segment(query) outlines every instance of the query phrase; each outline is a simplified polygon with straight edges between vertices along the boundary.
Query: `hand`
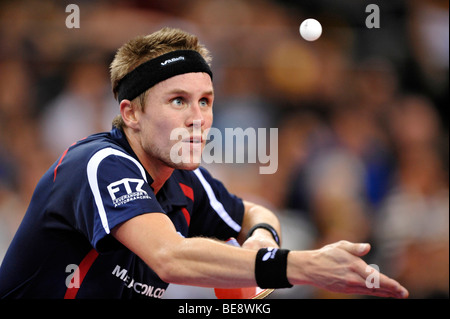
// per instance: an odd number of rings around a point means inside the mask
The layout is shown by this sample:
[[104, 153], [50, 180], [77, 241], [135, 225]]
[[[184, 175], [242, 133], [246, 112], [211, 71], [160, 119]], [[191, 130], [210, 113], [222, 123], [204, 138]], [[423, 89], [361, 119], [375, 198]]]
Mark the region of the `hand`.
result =
[[257, 250], [261, 248], [271, 247], [275, 247], [278, 248], [278, 245], [273, 238], [272, 234], [267, 230], [262, 228], [257, 228], [253, 233], [251, 237], [250, 237], [243, 243], [242, 247], [245, 248], [250, 249]]
[[[346, 241], [340, 241], [317, 250], [302, 252], [288, 256], [288, 272], [291, 268], [293, 272], [288, 273], [288, 277], [291, 283], [305, 284], [309, 284], [335, 292], [343, 293], [372, 295], [382, 297], [407, 298], [410, 293], [396, 281], [378, 272], [374, 273], [375, 269], [368, 268], [368, 266], [360, 257], [366, 255], [370, 250], [370, 244], [357, 244]], [[370, 274], [372, 277], [379, 276], [379, 287], [369, 288], [365, 281]], [[302, 272], [297, 279], [301, 279], [296, 282], [296, 271]], [[370, 273], [366, 270], [370, 269]]]

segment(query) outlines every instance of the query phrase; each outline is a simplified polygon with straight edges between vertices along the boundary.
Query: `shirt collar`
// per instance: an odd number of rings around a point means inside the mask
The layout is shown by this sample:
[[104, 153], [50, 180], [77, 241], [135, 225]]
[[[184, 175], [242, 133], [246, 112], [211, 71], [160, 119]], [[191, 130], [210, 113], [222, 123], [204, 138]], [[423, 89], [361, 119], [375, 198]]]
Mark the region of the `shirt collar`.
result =
[[185, 207], [188, 203], [186, 197], [179, 184], [178, 178], [177, 179], [176, 169], [165, 183], [156, 196], [159, 202], [163, 209], [167, 212], [171, 211], [174, 206], [181, 207]]

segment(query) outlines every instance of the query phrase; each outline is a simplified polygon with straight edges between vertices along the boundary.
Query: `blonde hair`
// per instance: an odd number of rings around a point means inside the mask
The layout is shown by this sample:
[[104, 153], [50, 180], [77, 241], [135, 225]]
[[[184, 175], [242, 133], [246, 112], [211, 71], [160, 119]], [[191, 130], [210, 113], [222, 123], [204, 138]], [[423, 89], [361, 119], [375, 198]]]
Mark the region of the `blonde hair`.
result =
[[[118, 97], [117, 87], [120, 80], [139, 65], [159, 56], [177, 50], [194, 50], [201, 54], [207, 63], [210, 64], [212, 59], [209, 51], [205, 46], [201, 44], [196, 36], [179, 29], [167, 27], [148, 35], [136, 37], [128, 42], [118, 49], [114, 58], [110, 66], [110, 75], [112, 88], [115, 99], [119, 98]], [[135, 98], [131, 103], [136, 103], [142, 110], [145, 105], [145, 101], [148, 90]], [[120, 114], [113, 120], [114, 127], [123, 128], [125, 124]]]

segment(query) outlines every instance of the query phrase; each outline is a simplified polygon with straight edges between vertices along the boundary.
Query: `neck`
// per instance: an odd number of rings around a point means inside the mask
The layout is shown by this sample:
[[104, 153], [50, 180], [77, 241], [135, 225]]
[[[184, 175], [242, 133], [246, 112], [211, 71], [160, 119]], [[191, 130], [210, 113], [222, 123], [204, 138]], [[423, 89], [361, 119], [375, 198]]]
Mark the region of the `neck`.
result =
[[160, 160], [152, 157], [147, 153], [144, 150], [141, 145], [139, 140], [132, 134], [131, 134], [124, 128], [125, 135], [132, 149], [136, 155], [146, 171], [149, 173], [153, 180], [153, 182], [150, 186], [153, 188], [155, 195], [161, 189], [164, 184], [170, 177], [174, 170], [175, 169], [168, 166]]
[[153, 189], [155, 194], [157, 194], [164, 184], [170, 177], [175, 169], [165, 166], [166, 165], [161, 165], [159, 169], [158, 169], [155, 165], [153, 170], [148, 167], [149, 166], [144, 166], [144, 167], [149, 173], [152, 177], [154, 182], [150, 185]]

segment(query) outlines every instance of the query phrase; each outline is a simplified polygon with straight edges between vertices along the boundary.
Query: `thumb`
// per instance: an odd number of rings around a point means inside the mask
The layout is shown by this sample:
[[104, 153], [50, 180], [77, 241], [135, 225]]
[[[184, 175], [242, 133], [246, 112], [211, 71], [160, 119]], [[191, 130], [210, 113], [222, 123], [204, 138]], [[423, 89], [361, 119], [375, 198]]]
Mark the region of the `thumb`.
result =
[[353, 243], [346, 241], [342, 241], [338, 243], [340, 244], [341, 248], [346, 250], [352, 254], [360, 257], [365, 255], [369, 252], [371, 248], [370, 244], [366, 243]]
[[353, 254], [360, 257], [365, 255], [369, 252], [371, 248], [370, 244], [366, 243], [357, 243], [359, 244], [354, 244], [355, 246], [355, 252], [354, 250]]

